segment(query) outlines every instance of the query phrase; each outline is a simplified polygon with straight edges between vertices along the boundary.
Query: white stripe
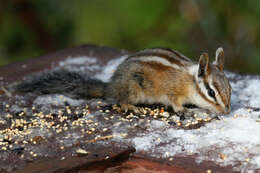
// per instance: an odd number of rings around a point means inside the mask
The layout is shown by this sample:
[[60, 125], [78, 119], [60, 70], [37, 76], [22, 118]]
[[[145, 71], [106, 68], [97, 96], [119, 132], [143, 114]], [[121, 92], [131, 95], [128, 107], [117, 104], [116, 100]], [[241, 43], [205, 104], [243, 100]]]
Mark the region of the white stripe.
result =
[[128, 60], [131, 61], [135, 61], [150, 62], [157, 62], [166, 66], [167, 66], [177, 69], [179, 69], [180, 71], [181, 67], [177, 65], [172, 63], [165, 59], [158, 56], [145, 56], [143, 57], [138, 57], [136, 58], [132, 57]]
[[214, 87], [212, 78], [210, 78], [209, 81], [209, 86], [212, 87], [210, 88], [214, 90], [215, 94], [215, 95], [217, 102], [218, 103], [223, 107], [225, 107], [224, 102], [223, 104], [222, 100], [220, 96], [220, 93], [218, 93], [217, 89]]
[[197, 76], [198, 72], [199, 65], [197, 64], [195, 64], [188, 67], [188, 73], [193, 76]]
[[[194, 65], [190, 67], [189, 68], [188, 70], [191, 75], [195, 76], [196, 83], [198, 84], [199, 88], [204, 96], [208, 99], [214, 102], [216, 101], [211, 97], [208, 95], [208, 91], [205, 85], [204, 84], [203, 80], [200, 78], [198, 76], [199, 65], [197, 64], [195, 65]], [[209, 85], [211, 88], [210, 84]]]

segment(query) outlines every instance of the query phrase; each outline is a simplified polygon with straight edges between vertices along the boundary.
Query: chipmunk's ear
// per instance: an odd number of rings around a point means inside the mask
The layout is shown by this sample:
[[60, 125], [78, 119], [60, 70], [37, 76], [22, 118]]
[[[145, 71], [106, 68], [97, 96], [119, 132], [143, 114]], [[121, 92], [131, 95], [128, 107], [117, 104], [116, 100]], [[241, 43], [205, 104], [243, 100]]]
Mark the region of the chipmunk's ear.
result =
[[199, 62], [198, 77], [202, 77], [208, 74], [209, 68], [209, 57], [207, 53], [203, 53], [200, 57]]
[[212, 63], [217, 66], [220, 71], [223, 71], [224, 69], [224, 53], [223, 48], [219, 47], [221, 48], [219, 48], [216, 50], [216, 54], [215, 61]]

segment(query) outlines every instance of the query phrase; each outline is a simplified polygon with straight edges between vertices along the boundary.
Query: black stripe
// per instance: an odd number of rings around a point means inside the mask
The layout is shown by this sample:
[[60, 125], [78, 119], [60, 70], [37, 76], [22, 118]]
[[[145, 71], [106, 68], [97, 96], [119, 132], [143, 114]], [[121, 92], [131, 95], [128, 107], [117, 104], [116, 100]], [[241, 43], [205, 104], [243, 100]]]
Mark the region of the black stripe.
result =
[[[210, 89], [211, 89], [208, 83], [204, 82], [203, 82], [208, 92]], [[217, 103], [217, 100], [215, 95], [214, 97], [213, 97], [216, 103]], [[213, 89], [213, 91], [214, 91], [214, 90]]]

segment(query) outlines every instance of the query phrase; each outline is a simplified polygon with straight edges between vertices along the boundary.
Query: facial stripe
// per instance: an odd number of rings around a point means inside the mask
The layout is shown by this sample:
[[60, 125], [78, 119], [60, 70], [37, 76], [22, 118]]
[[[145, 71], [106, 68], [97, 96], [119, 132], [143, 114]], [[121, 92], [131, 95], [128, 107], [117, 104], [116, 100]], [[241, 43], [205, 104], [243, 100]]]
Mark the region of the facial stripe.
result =
[[[223, 106], [227, 105], [227, 103], [223, 95], [219, 94], [221, 102], [225, 105]], [[220, 89], [217, 83], [213, 82], [213, 85], [215, 89], [216, 89], [218, 93], [221, 93]]]
[[208, 95], [208, 91], [210, 87], [209, 84], [207, 76], [206, 78], [205, 76], [202, 80], [203, 85], [205, 89], [205, 95], [208, 99], [212, 101], [216, 104], [217, 100], [216, 102], [216, 98], [213, 98]]
[[195, 82], [196, 88], [200, 96], [205, 100], [213, 105], [215, 105], [215, 102], [209, 99], [208, 98], [202, 91], [197, 82]]
[[[215, 91], [211, 88], [210, 87], [208, 83], [204, 83], [205, 86], [207, 90], [207, 95], [210, 89], [212, 89], [215, 93]], [[216, 94], [213, 98], [217, 104]], [[212, 98], [211, 95], [210, 97]]]
[[[213, 98], [208, 95], [208, 90], [207, 88], [213, 85], [209, 85], [208, 79], [206, 78], [200, 79], [197, 77], [196, 87], [200, 96], [201, 96], [208, 102], [216, 107], [216, 109], [220, 110], [220, 112], [222, 108], [221, 107], [218, 103], [217, 100], [217, 96], [216, 94], [215, 98]], [[215, 88], [211, 87], [215, 92], [215, 93], [217, 92]]]
[[[200, 106], [205, 109], [212, 110], [219, 112], [223, 111], [222, 110], [222, 109], [218, 104], [217, 106], [212, 98], [208, 98], [208, 97], [207, 93], [205, 96], [206, 89], [201, 79], [198, 78], [196, 74], [195, 76], [194, 74], [193, 79], [194, 86], [196, 90], [193, 100], [194, 98], [194, 101], [199, 103], [199, 107]], [[214, 109], [211, 108], [214, 107]], [[205, 91], [202, 91], [203, 90]], [[211, 105], [213, 106], [210, 106]]]

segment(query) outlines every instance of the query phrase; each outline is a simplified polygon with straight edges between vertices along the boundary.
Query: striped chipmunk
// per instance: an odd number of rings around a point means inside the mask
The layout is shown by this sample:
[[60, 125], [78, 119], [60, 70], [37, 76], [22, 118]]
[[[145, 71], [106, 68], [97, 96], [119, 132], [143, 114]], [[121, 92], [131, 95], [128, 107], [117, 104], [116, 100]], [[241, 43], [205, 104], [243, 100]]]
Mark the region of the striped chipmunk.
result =
[[167, 106], [171, 106], [176, 113], [181, 114], [188, 112], [203, 111], [215, 114], [226, 114], [230, 112], [230, 107], [231, 87], [228, 80], [225, 75], [223, 70], [224, 66], [224, 52], [222, 48], [217, 48], [216, 53], [215, 61], [210, 64], [208, 53], [201, 54], [198, 64], [192, 61], [179, 52], [170, 49], [160, 48], [149, 48], [130, 55], [118, 66], [109, 83], [105, 83], [96, 79], [92, 79], [83, 74], [65, 71], [55, 71], [41, 74], [25, 80], [16, 86], [16, 90], [20, 92], [38, 92], [38, 94], [61, 93], [78, 98], [103, 98], [121, 105], [121, 110], [126, 111], [131, 110], [136, 113], [140, 112], [140, 108], [135, 105], [139, 104], [147, 104], [160, 103]]

